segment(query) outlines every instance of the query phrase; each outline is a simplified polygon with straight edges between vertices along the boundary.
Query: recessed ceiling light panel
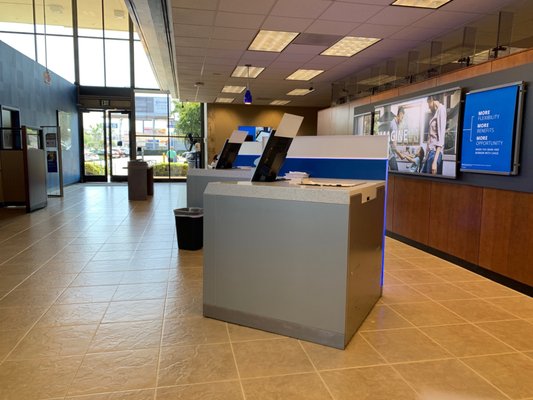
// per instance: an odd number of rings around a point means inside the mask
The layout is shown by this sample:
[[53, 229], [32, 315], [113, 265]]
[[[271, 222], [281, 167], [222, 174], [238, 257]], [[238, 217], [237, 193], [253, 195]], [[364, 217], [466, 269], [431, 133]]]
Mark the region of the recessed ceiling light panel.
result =
[[246, 88], [246, 86], [224, 86], [222, 90], [222, 92], [227, 93], [242, 93]]
[[264, 30], [260, 30], [248, 48], [248, 50], [257, 51], [280, 52], [299, 34], [296, 32], [270, 31]]
[[218, 97], [217, 97], [215, 101], [217, 103], [232, 103], [234, 100], [234, 98]]
[[270, 102], [270, 105], [285, 105], [291, 102], [289, 101], [291, 100], [272, 100], [274, 101]]
[[331, 56], [350, 57], [358, 53], [376, 43], [382, 39], [376, 38], [354, 37], [348, 36], [340, 40], [332, 46], [320, 54], [322, 55]]
[[423, 8], [436, 9], [451, 1], [452, 0], [396, 0], [390, 5], [397, 6], [412, 7]]
[[[243, 78], [248, 78], [248, 68], [245, 64], [244, 66], [237, 66], [231, 75], [232, 77]], [[249, 78], [255, 78], [266, 68], [262, 67], [254, 67], [250, 66], [249, 69]]]
[[308, 81], [312, 79], [323, 72], [325, 71], [323, 70], [315, 70], [299, 69], [285, 79], [288, 80], [295, 80]]

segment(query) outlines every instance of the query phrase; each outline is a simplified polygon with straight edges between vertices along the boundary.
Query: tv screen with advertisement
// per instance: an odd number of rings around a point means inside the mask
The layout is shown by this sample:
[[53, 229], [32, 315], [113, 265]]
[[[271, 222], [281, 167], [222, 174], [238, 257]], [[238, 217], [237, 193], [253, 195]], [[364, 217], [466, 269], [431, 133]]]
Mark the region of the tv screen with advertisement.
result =
[[466, 93], [465, 103], [460, 171], [469, 172], [506, 175], [518, 175], [518, 168], [520, 144], [524, 85], [523, 81], [510, 84]]
[[376, 107], [374, 111], [374, 134], [389, 136], [389, 156], [388, 167], [390, 172], [431, 176], [454, 179], [457, 173], [457, 137], [461, 104], [461, 88], [455, 88], [449, 90]]

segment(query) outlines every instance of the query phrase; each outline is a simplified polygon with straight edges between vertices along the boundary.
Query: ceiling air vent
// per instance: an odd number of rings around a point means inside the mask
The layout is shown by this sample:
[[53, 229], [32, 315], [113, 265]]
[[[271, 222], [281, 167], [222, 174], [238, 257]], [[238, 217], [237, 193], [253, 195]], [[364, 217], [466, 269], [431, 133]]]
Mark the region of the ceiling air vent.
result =
[[300, 33], [292, 42], [292, 44], [308, 45], [321, 46], [329, 47], [338, 41], [343, 37], [339, 35], [313, 34], [315, 33]]

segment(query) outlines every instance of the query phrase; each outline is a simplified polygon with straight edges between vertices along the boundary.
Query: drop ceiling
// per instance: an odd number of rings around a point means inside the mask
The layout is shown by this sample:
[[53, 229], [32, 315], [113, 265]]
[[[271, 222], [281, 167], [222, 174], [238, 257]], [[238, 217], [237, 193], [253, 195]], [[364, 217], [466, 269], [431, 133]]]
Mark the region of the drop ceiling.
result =
[[[175, 60], [155, 57], [152, 61], [159, 76], [163, 70], [172, 75], [175, 88], [167, 88], [183, 101], [215, 102], [217, 97], [234, 97], [234, 104], [243, 104], [242, 94], [231, 95], [221, 94], [224, 86], [246, 86], [248, 79], [230, 77], [236, 66], [249, 65], [266, 68], [257, 78], [248, 80], [256, 105], [266, 105], [275, 100], [290, 100], [289, 106], [329, 106], [331, 101], [332, 83], [407, 52], [470, 23], [500, 10], [513, 0], [454, 0], [436, 10], [419, 8], [390, 6], [390, 0], [169, 0], [166, 29], [170, 37], [168, 41], [163, 40], [165, 33], [160, 23], [146, 23], [150, 16], [145, 12], [137, 18], [150, 53], [161, 54], [166, 42], [171, 46], [170, 53]], [[320, 55], [328, 46], [331, 37], [356, 36], [381, 38], [382, 40], [352, 57], [335, 57]], [[251, 51], [247, 48], [260, 30], [297, 32], [301, 34], [280, 53]], [[310, 82], [290, 81], [284, 79], [298, 69], [319, 69], [324, 71]], [[310, 93], [304, 96], [287, 96], [293, 89], [311, 89]], [[129, 0], [133, 7], [141, 6], [149, 0]]]

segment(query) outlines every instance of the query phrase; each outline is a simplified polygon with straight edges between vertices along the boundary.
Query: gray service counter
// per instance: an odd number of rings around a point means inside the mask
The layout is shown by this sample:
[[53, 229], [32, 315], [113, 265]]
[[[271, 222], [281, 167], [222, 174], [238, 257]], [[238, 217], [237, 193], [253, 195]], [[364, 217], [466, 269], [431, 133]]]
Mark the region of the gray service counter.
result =
[[344, 188], [301, 186], [284, 182], [266, 183], [236, 182], [209, 183], [204, 194], [204, 316], [209, 317], [302, 339], [343, 349], [381, 296], [385, 185], [384, 181], [362, 181], [359, 186]]
[[206, 187], [210, 182], [239, 181], [250, 180], [254, 172], [254, 168], [217, 169], [199, 169], [195, 168], [188, 171], [187, 178], [187, 207], [198, 207], [203, 208], [203, 194]]

